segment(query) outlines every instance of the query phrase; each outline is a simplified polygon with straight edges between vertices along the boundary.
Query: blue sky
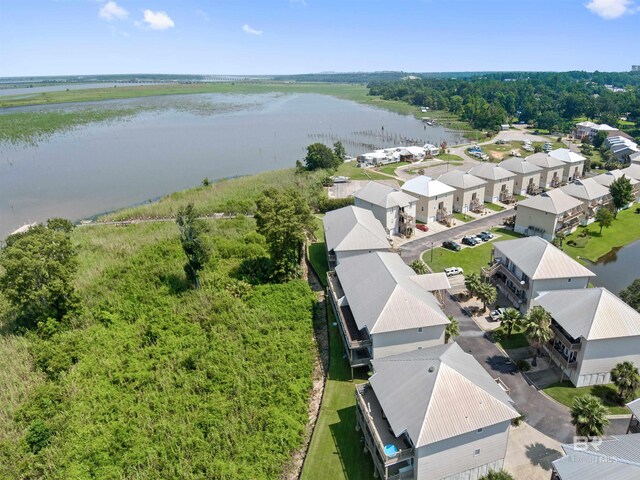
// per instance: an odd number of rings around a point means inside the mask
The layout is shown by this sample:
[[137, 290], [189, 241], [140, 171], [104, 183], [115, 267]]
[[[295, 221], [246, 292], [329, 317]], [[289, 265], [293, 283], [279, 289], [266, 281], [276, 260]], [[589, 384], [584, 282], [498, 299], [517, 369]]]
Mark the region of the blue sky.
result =
[[332, 71], [404, 70], [409, 71], [575, 70], [628, 71], [631, 64], [640, 64], [640, 0], [114, 0], [0, 0], [0, 76], [119, 73], [269, 74]]

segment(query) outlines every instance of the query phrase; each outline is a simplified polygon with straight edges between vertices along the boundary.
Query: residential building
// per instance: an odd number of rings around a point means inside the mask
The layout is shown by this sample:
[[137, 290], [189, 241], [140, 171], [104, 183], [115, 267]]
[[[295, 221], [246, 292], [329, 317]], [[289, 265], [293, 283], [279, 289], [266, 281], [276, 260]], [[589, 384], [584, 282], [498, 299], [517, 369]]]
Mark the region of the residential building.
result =
[[580, 219], [580, 224], [584, 226], [594, 222], [597, 211], [601, 208], [608, 207], [611, 201], [611, 196], [608, 188], [598, 183], [592, 178], [584, 178], [576, 181], [560, 188], [561, 191], [583, 202], [583, 215]]
[[458, 169], [454, 169], [440, 176], [437, 180], [455, 189], [453, 196], [453, 211], [457, 212], [466, 213], [470, 211], [476, 212], [480, 212], [484, 211], [485, 187], [487, 183], [485, 180]]
[[357, 157], [358, 166], [365, 167], [377, 166], [404, 161], [412, 162], [424, 159], [427, 154], [432, 155], [432, 151], [428, 150], [426, 144], [425, 147], [412, 146], [396, 147], [374, 150], [373, 152], [363, 153]]
[[529, 236], [536, 235], [552, 241], [557, 232], [570, 233], [576, 229], [584, 213], [581, 201], [568, 195], [559, 189], [554, 189], [533, 197], [528, 198], [518, 203], [516, 213], [514, 230], [518, 233], [524, 234]]
[[323, 223], [328, 262], [330, 270], [340, 263], [340, 260], [346, 257], [376, 251], [390, 251], [390, 242], [386, 231], [370, 210], [352, 206], [327, 212], [323, 219]]
[[582, 178], [584, 170], [584, 166], [586, 159], [585, 157], [566, 148], [551, 150], [548, 155], [563, 162], [565, 165], [563, 173], [563, 181], [570, 182], [576, 179]]
[[631, 411], [631, 416], [628, 428], [626, 433], [640, 433], [640, 398], [639, 398], [626, 404], [627, 408]]
[[412, 236], [415, 228], [416, 208], [417, 199], [390, 186], [376, 182], [369, 182], [366, 186], [354, 194], [355, 202], [355, 206], [370, 210], [389, 234], [394, 235]]
[[597, 124], [593, 122], [589, 121], [584, 121], [576, 124], [574, 135], [577, 138], [581, 139], [585, 137], [592, 139], [601, 131], [610, 132], [618, 130], [615, 128], [605, 124]]
[[544, 189], [555, 188], [561, 185], [564, 174], [565, 163], [549, 155], [548, 153], [541, 152], [532, 155], [525, 158], [525, 161], [541, 167], [540, 178], [540, 187]]
[[426, 288], [442, 289], [441, 283], [435, 285], [414, 272], [397, 254], [388, 252], [374, 252], [343, 258], [333, 272], [329, 272], [329, 296], [351, 367], [368, 366], [371, 358], [379, 358], [421, 348], [443, 344], [446, 325], [450, 323], [434, 294]]
[[543, 307], [552, 317], [552, 328], [554, 336], [545, 347], [551, 358], [574, 385], [578, 387], [611, 383], [610, 372], [619, 362], [628, 361], [640, 367], [640, 313], [603, 287], [582, 289], [543, 291], [534, 300], [533, 304]]
[[485, 188], [485, 201], [493, 203], [499, 201], [505, 203], [510, 203], [513, 199], [513, 191], [515, 174], [497, 165], [489, 163], [483, 163], [470, 169], [468, 173], [487, 181]]
[[522, 195], [526, 194], [533, 195], [540, 193], [541, 173], [543, 169], [533, 163], [525, 161], [523, 158], [511, 157], [497, 164], [501, 167], [515, 174], [513, 190], [514, 194]]
[[439, 181], [423, 175], [414, 178], [408, 181], [401, 187], [402, 191], [415, 197], [418, 199], [416, 209], [416, 219], [425, 223], [429, 223], [437, 221], [450, 222], [452, 213], [454, 193], [455, 189]]
[[[611, 184], [616, 180], [622, 177], [628, 172], [633, 173], [637, 172], [636, 168], [630, 170], [626, 169], [622, 170], [619, 169], [611, 170], [606, 173], [602, 174], [592, 177], [596, 182], [610, 189]], [[640, 195], [640, 180], [635, 179], [635, 177], [629, 176], [630, 183], [631, 183], [634, 196], [637, 199]], [[632, 204], [630, 203], [627, 208]], [[627, 168], [631, 169], [631, 166]]]
[[607, 138], [604, 143], [605, 146], [610, 149], [615, 159], [620, 162], [625, 163], [630, 163], [630, 156], [640, 152], [637, 143], [635, 142], [626, 135], [615, 135]]
[[552, 467], [552, 480], [636, 480], [640, 478], [640, 435], [629, 435], [617, 435], [605, 439], [592, 442], [584, 441], [580, 443], [562, 445], [565, 456], [553, 462]]
[[428, 143], [423, 146], [423, 148], [426, 156], [427, 155], [432, 156], [436, 156], [440, 154], [440, 147], [437, 146], [429, 143]]
[[640, 181], [640, 164], [638, 164], [632, 163], [632, 164], [625, 168], [620, 170], [620, 172], [630, 178], [635, 180]]
[[524, 312], [530, 309], [532, 299], [536, 298], [540, 292], [563, 289], [583, 289], [587, 288], [589, 281], [595, 274], [544, 239], [539, 237], [528, 237], [519, 239], [503, 241], [498, 241], [493, 244], [492, 263], [490, 267], [481, 269], [483, 276], [492, 280], [500, 291], [512, 302], [514, 306]]
[[635, 153], [630, 155], [630, 163], [633, 164], [640, 164], [640, 151], [639, 153]]
[[507, 447], [511, 420], [519, 416], [507, 394], [475, 359], [454, 343], [372, 360], [373, 374], [367, 383], [356, 386], [356, 410], [357, 428], [363, 433], [365, 448], [371, 454], [377, 475], [384, 480], [398, 479], [429, 480], [478, 479], [489, 471], [502, 469]]

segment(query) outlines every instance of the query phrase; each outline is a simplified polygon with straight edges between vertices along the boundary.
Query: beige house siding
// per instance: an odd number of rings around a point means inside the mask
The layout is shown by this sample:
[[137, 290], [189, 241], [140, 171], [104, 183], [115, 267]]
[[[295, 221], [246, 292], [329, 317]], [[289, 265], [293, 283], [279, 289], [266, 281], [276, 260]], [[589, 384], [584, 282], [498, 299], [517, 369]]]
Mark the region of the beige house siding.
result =
[[372, 358], [381, 358], [406, 352], [415, 350], [444, 344], [445, 325], [437, 325], [439, 326], [426, 327], [422, 328], [422, 333], [415, 329], [403, 330], [392, 332], [380, 333], [372, 334]]
[[442, 202], [444, 207], [448, 212], [452, 212], [453, 208], [454, 191], [446, 194], [440, 195], [433, 197], [427, 197], [421, 196], [418, 198], [416, 210], [416, 219], [422, 222], [427, 223], [435, 222], [439, 204]]
[[[487, 474], [490, 469], [501, 470], [506, 453], [509, 432], [510, 422], [503, 422], [485, 428], [480, 432], [475, 431], [421, 447], [416, 452], [415, 466], [416, 480], [455, 480], [461, 479], [470, 480], [476, 480]], [[479, 454], [475, 454], [476, 449], [480, 450]]]
[[456, 190], [453, 194], [453, 211], [458, 212], [468, 212], [470, 209], [470, 205], [474, 194], [476, 195], [477, 199], [484, 203], [485, 195], [485, 186], [483, 185], [478, 187], [465, 190], [461, 188], [456, 188]]
[[577, 163], [573, 163], [569, 164], [569, 163], [565, 164], [563, 171], [563, 180], [567, 182], [574, 180], [577, 172], [578, 177], [582, 177], [584, 168], [584, 162]]
[[[393, 234], [397, 234], [399, 231], [399, 214], [400, 208], [398, 207], [384, 208], [358, 198], [355, 198], [355, 206], [366, 209], [372, 212], [375, 217], [383, 226], [388, 233]], [[416, 205], [415, 202], [404, 208], [411, 216], [415, 217], [416, 209]]]
[[504, 184], [506, 188], [510, 193], [513, 193], [514, 180], [512, 176], [512, 178], [498, 181], [488, 180], [485, 189], [485, 201], [493, 203], [499, 200], [500, 193]]
[[583, 289], [588, 287], [590, 277], [575, 277], [571, 278], [567, 277], [568, 278], [544, 279], [536, 280], [532, 281], [528, 294], [527, 303], [527, 311], [531, 305], [531, 300], [536, 298], [541, 292], [548, 291], [574, 289]]
[[578, 354], [577, 361], [577, 368], [568, 370], [571, 374], [571, 380], [577, 387], [611, 383], [610, 372], [619, 362], [631, 361], [636, 367], [640, 367], [640, 336], [609, 339], [582, 341], [582, 347]]
[[527, 235], [532, 234], [527, 230], [532, 226], [543, 230], [543, 233], [538, 233], [538, 235], [549, 241], [553, 240], [557, 221], [557, 216], [551, 213], [527, 207], [519, 204], [516, 213], [515, 227], [514, 228], [515, 232]]
[[540, 181], [540, 186], [544, 188], [552, 188], [551, 185], [552, 179], [554, 178], [554, 174], [556, 174], [559, 181], [562, 181], [564, 174], [564, 167], [556, 167], [558, 168], [545, 169], [541, 172]]
[[526, 194], [528, 186], [530, 181], [538, 188], [540, 184], [540, 172], [535, 173], [527, 174], [517, 174], [514, 180], [513, 193], [516, 194]]

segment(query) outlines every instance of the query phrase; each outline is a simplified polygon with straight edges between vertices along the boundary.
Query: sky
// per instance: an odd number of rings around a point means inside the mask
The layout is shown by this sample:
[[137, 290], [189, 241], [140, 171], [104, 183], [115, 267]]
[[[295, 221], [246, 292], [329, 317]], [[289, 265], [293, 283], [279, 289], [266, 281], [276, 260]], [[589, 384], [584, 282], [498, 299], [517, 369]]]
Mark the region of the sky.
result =
[[640, 0], [108, 0], [0, 0], [0, 76], [66, 75], [135, 73], [200, 74], [286, 74], [334, 71], [343, 72], [392, 70], [410, 72], [474, 71], [560, 71], [573, 70], [628, 71], [632, 64], [640, 64]]

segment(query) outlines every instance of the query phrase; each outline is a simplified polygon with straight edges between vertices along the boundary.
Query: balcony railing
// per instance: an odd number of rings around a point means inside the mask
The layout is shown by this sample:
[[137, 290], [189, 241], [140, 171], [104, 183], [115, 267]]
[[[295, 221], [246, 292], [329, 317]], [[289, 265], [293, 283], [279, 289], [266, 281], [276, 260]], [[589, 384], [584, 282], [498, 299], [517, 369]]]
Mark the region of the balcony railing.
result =
[[569, 222], [571, 220], [578, 217], [584, 213], [583, 209], [581, 208], [575, 208], [570, 211], [559, 217], [559, 221], [563, 223]]
[[515, 273], [510, 270], [503, 264], [499, 263], [498, 271], [505, 274], [511, 281], [519, 286], [518, 288], [522, 290], [528, 290], [529, 286], [529, 281], [527, 277], [519, 278]]
[[474, 212], [480, 212], [484, 210], [484, 205], [480, 200], [476, 198], [471, 201], [470, 206], [470, 210]]
[[561, 343], [571, 352], [576, 352], [581, 349], [581, 345], [580, 340], [574, 340], [568, 337], [566, 333], [559, 327], [552, 323], [551, 325], [551, 329], [555, 336], [555, 339]]
[[515, 306], [513, 307], [519, 308], [524, 301], [524, 300], [517, 296], [504, 282], [500, 281], [495, 282], [497, 288], [502, 294], [506, 296], [509, 301]]
[[544, 345], [544, 348], [547, 352], [553, 361], [558, 365], [563, 368], [577, 368], [577, 360], [570, 361], [560, 352], [552, 345]]

